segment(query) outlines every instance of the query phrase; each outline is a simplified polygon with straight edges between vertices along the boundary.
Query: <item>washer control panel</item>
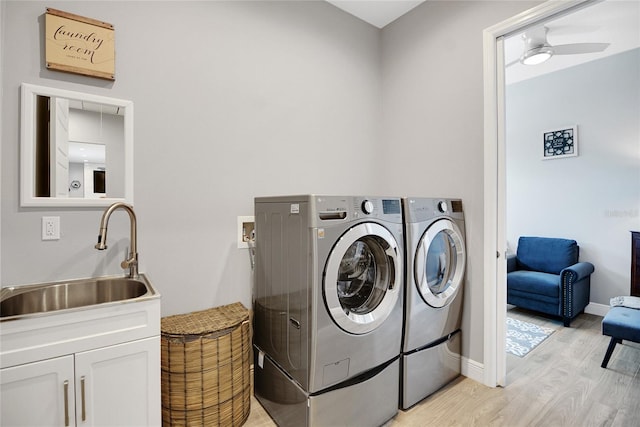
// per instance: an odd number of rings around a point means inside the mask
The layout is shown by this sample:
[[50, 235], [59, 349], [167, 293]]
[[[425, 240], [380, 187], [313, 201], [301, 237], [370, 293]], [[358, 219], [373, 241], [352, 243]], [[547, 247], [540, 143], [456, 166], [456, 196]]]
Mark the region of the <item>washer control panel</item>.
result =
[[376, 218], [394, 222], [402, 222], [402, 216], [401, 199], [388, 197], [387, 198], [363, 196], [365, 197], [353, 197], [353, 212], [355, 218]]
[[338, 221], [364, 219], [376, 219], [388, 221], [395, 223], [402, 223], [402, 203], [400, 198], [386, 197], [387, 198], [364, 196], [314, 196], [315, 198], [313, 210], [316, 212], [317, 219], [322, 222], [327, 221]]

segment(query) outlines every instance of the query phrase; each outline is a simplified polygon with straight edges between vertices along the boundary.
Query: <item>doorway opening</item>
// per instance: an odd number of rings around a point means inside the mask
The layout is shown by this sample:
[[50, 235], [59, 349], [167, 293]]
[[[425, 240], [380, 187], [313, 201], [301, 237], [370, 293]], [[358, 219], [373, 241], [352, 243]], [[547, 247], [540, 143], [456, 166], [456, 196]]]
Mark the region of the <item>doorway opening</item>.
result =
[[[506, 256], [508, 251], [515, 251], [512, 235], [519, 231], [510, 232], [506, 224], [509, 224], [508, 211], [507, 162], [509, 158], [508, 139], [508, 93], [505, 83], [509, 70], [505, 71], [505, 66], [514, 60], [504, 56], [509, 39], [537, 26], [547, 25], [563, 18], [570, 19], [570, 15], [579, 13], [591, 7], [606, 3], [588, 0], [562, 3], [550, 2], [525, 12], [486, 30], [484, 34], [485, 60], [485, 233], [485, 343], [484, 364], [485, 384], [493, 386], [506, 384], [505, 322], [506, 318]], [[537, 157], [533, 162], [539, 164], [545, 161]], [[563, 160], [552, 160], [546, 163], [561, 162]]]

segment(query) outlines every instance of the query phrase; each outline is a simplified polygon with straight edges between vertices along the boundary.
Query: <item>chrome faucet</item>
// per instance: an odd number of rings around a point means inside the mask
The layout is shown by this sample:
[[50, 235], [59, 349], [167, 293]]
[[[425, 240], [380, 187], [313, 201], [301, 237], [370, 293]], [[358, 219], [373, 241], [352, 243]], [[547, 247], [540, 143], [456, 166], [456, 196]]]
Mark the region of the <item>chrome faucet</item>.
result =
[[106, 250], [107, 232], [109, 218], [114, 211], [120, 208], [126, 210], [130, 218], [130, 250], [127, 258], [120, 264], [123, 269], [129, 269], [129, 278], [138, 278], [138, 264], [137, 241], [137, 232], [136, 215], [131, 206], [122, 202], [117, 202], [108, 207], [103, 214], [100, 224], [100, 229], [98, 238], [98, 242], [95, 246], [96, 249], [101, 250]]

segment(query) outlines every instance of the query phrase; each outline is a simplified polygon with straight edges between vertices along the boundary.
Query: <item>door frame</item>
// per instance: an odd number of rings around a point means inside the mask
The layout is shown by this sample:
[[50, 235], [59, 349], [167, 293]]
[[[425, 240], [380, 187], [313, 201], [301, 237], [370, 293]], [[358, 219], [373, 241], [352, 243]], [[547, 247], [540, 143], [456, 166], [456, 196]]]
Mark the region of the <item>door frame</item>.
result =
[[604, 0], [569, 0], [565, 1], [548, 1], [538, 6], [523, 12], [484, 30], [483, 35], [484, 60], [483, 67], [484, 91], [484, 279], [484, 384], [493, 387], [506, 385], [506, 350], [505, 346], [506, 294], [506, 167], [505, 105], [504, 94], [505, 83], [504, 38], [553, 17], [560, 17]]

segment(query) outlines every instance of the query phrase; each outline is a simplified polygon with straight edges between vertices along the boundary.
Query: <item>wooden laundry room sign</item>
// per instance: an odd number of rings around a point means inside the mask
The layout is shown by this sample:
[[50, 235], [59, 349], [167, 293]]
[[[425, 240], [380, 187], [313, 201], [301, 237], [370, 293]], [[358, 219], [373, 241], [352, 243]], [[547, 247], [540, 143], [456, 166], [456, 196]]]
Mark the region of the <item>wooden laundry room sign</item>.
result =
[[50, 8], [47, 8], [45, 22], [46, 46], [45, 44], [46, 67], [49, 69], [91, 76], [115, 81], [115, 32], [112, 24]]

